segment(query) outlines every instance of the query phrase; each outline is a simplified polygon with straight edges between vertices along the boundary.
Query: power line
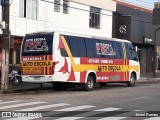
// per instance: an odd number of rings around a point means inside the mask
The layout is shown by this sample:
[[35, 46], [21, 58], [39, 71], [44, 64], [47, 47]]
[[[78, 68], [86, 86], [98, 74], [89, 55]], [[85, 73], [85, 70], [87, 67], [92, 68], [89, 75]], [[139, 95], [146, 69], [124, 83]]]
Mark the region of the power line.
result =
[[134, 0], [136, 1], [148, 4], [153, 4], [153, 5], [155, 4], [150, 2], [139, 0]]
[[147, 4], [152, 4], [153, 6], [154, 3], [141, 0], [133, 0], [135, 1]]
[[147, 5], [152, 5], [153, 6], [155, 4], [153, 3], [140, 0], [129, 1], [127, 0], [114, 0], [117, 1], [123, 2], [131, 4], [138, 6], [139, 6], [150, 9], [153, 7], [150, 7], [144, 5], [140, 5], [137, 3], [134, 2], [140, 2]]
[[[146, 23], [153, 24], [151, 23], [153, 22], [146, 19], [142, 19], [144, 20], [140, 19], [142, 20], [135, 19], [131, 17], [131, 19], [129, 20], [136, 21]], [[67, 7], [72, 8], [78, 10], [79, 10], [90, 13], [90, 10], [87, 10], [80, 8], [69, 6]], [[109, 14], [99, 13], [101, 15], [113, 17], [113, 14]], [[45, 2], [52, 4], [54, 4], [56, 3], [48, 1], [46, 0], [39, 0]], [[54, 22], [42, 20], [35, 20], [38, 21], [40, 21], [52, 23]], [[11, 15], [10, 16], [14, 17], [18, 17], [20, 16], [15, 16]], [[58, 5], [63, 6], [62, 4], [58, 4]], [[119, 16], [114, 16], [117, 17], [121, 17]], [[124, 19], [128, 19], [130, 18], [126, 18]], [[125, 16], [123, 13], [122, 16], [124, 15]], [[122, 1], [124, 0], [120, 0]], [[89, 6], [88, 4], [87, 6]], [[111, 12], [113, 12], [112, 10]], [[12, 1], [13, 3], [13, 0]], [[108, 9], [108, 11], [109, 11], [109, 10]], [[26, 19], [27, 19], [27, 18], [26, 17]], [[17, 25], [16, 24], [16, 26], [17, 26]]]
[[154, 3], [145, 1], [139, 0], [134, 0], [133, 2], [126, 0], [115, 0], [118, 1], [122, 1], [132, 3], [135, 1], [147, 4], [151, 4], [154, 5]]
[[[69, 6], [67, 7], [71, 8], [84, 11], [86, 12], [90, 12], [90, 10], [87, 10], [75, 7]], [[141, 20], [137, 20], [132, 18], [133, 21], [136, 21], [148, 23], [152, 23], [152, 21], [147, 21], [145, 18], [145, 21]], [[54, 4], [56, 3], [45, 0], [39, 0], [41, 1], [53, 4]], [[101, 13], [98, 14], [102, 15], [111, 16], [112, 18], [113, 15]], [[58, 5], [63, 6], [62, 4], [58, 4]], [[108, 10], [106, 11], [110, 11], [112, 12], [114, 11]], [[124, 0], [119, 0], [122, 1]], [[89, 6], [88, 4], [87, 6]]]

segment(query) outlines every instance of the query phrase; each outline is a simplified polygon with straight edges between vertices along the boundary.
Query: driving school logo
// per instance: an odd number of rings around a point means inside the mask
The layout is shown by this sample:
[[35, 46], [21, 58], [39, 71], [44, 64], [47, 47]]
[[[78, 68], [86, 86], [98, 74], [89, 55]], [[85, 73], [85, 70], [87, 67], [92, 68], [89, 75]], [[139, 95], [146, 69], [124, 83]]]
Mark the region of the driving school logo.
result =
[[28, 66], [26, 67], [32, 66], [39, 67], [48, 66], [52, 66], [52, 62], [50, 61], [32, 61], [28, 62], [29, 61], [25, 62], [22, 63], [23, 67]]

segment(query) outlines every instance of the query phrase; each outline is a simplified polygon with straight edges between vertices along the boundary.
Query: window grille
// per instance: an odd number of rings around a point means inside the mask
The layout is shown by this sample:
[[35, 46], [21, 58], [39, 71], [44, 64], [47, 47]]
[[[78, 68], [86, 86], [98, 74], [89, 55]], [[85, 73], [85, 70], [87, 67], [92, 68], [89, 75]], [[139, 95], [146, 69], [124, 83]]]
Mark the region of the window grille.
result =
[[60, 12], [60, 0], [54, 0], [54, 11], [56, 12]]
[[89, 25], [90, 28], [100, 29], [100, 9], [95, 7], [90, 7], [90, 12]]
[[68, 0], [63, 0], [63, 13], [68, 14], [68, 4], [69, 4]]

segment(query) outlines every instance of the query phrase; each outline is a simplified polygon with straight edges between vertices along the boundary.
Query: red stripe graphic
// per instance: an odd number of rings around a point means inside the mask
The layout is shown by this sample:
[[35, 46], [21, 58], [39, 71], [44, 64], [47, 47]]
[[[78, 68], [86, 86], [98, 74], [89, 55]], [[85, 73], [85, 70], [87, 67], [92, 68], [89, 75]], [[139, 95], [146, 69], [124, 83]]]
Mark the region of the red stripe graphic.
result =
[[69, 77], [67, 81], [76, 81], [73, 69], [71, 66], [71, 72]]
[[63, 74], [67, 72], [69, 72], [68, 69], [68, 63], [66, 59], [67, 58], [63, 58], [65, 59], [64, 66], [57, 72], [63, 72]]
[[60, 37], [58, 49], [63, 48], [65, 50], [64, 44], [63, 43], [61, 37]]
[[105, 58], [107, 59], [103, 58], [80, 58], [80, 64], [95, 64], [108, 65], [114, 64], [115, 65], [124, 65], [124, 60], [122, 59], [111, 59]]

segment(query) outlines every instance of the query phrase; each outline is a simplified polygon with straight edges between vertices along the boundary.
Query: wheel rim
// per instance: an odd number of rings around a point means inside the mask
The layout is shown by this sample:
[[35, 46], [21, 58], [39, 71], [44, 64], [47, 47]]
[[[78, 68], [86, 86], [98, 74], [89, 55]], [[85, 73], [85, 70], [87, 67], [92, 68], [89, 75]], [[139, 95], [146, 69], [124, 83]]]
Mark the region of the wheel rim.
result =
[[133, 85], [135, 81], [135, 78], [132, 76], [130, 80], [130, 81]]
[[90, 78], [88, 81], [88, 88], [91, 88], [89, 89], [93, 88], [93, 82]]

